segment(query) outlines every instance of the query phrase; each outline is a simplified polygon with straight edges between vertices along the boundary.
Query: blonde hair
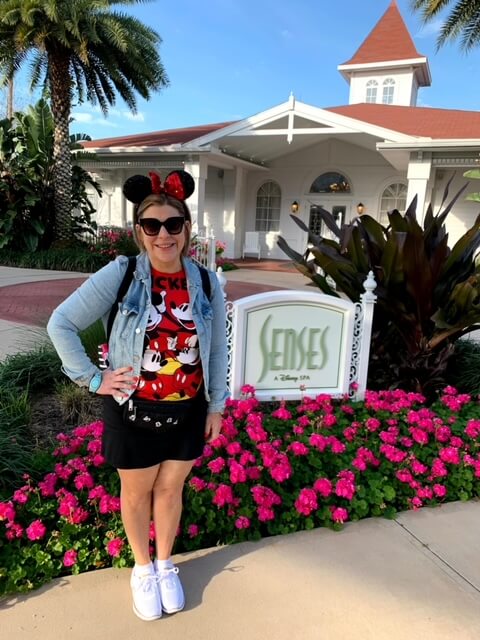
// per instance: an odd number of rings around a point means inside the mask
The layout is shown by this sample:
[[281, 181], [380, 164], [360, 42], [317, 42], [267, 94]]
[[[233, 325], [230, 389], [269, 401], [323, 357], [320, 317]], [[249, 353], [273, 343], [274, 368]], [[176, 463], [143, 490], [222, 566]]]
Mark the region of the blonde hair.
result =
[[186, 222], [190, 223], [184, 225], [185, 243], [181, 253], [183, 257], [187, 256], [189, 251], [191, 242], [191, 214], [189, 208], [184, 202], [172, 197], [164, 193], [159, 194], [153, 194], [144, 199], [140, 204], [134, 207], [133, 218], [133, 235], [135, 242], [141, 251], [145, 251], [145, 247], [137, 231], [137, 226], [144, 212], [151, 206], [161, 206], [168, 205], [174, 208], [184, 217]]

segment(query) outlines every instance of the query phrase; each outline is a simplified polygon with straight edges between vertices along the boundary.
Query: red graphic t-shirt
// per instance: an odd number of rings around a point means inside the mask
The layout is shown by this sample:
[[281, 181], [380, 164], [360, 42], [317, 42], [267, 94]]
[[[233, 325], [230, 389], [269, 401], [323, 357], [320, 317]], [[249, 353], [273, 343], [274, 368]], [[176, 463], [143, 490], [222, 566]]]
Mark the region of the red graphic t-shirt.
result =
[[187, 282], [184, 270], [170, 274], [162, 273], [152, 269], [152, 303], [145, 336], [145, 347], [140, 374], [140, 378], [136, 393], [137, 397], [152, 400], [184, 400], [195, 396], [202, 382], [203, 377], [198, 344], [198, 338], [193, 320], [187, 287]]

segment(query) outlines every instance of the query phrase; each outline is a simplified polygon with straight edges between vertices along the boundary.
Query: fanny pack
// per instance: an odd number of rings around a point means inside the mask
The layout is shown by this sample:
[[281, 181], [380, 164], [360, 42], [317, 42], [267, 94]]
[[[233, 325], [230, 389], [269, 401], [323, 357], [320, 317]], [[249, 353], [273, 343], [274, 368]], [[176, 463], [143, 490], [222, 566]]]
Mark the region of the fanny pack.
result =
[[124, 423], [129, 427], [158, 432], [164, 432], [176, 429], [181, 429], [188, 421], [192, 416], [192, 410], [194, 406], [194, 399], [178, 401], [145, 401], [130, 398], [125, 405], [123, 416]]

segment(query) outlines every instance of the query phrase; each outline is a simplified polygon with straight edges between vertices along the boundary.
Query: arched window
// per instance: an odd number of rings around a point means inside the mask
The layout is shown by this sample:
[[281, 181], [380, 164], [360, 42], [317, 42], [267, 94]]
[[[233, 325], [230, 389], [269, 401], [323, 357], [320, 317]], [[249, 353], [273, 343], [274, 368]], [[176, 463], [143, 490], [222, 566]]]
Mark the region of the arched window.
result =
[[367, 82], [366, 89], [366, 102], [369, 103], [376, 103], [377, 99], [377, 94], [378, 82], [374, 80], [370, 80]]
[[383, 89], [382, 104], [392, 104], [393, 102], [394, 95], [395, 81], [391, 78], [387, 78], [383, 83]]
[[281, 190], [279, 186], [276, 182], [270, 181], [263, 184], [257, 191], [256, 206], [256, 213], [255, 230], [264, 232], [275, 231], [279, 230], [280, 222]]
[[385, 226], [388, 226], [389, 222], [387, 213], [395, 209], [399, 210], [403, 214], [406, 208], [407, 190], [407, 186], [402, 183], [395, 183], [388, 186], [383, 192], [380, 205], [380, 223]]
[[315, 179], [310, 188], [310, 193], [341, 193], [350, 192], [350, 186], [345, 176], [339, 173], [333, 172], [328, 172], [321, 175]]

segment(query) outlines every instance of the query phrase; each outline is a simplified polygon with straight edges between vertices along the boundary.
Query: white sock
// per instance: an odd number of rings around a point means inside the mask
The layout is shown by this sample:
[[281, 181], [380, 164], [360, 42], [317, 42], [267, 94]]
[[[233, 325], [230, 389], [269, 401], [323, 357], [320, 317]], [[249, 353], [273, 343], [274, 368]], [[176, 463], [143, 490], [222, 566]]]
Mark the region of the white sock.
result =
[[138, 576], [142, 576], [149, 575], [154, 573], [154, 568], [152, 562], [149, 563], [145, 565], [140, 565], [136, 563], [134, 567], [134, 573]]
[[155, 562], [156, 569], [160, 571], [166, 569], [172, 568], [173, 566], [173, 562], [172, 564], [171, 558], [169, 558], [165, 560], [156, 559]]

